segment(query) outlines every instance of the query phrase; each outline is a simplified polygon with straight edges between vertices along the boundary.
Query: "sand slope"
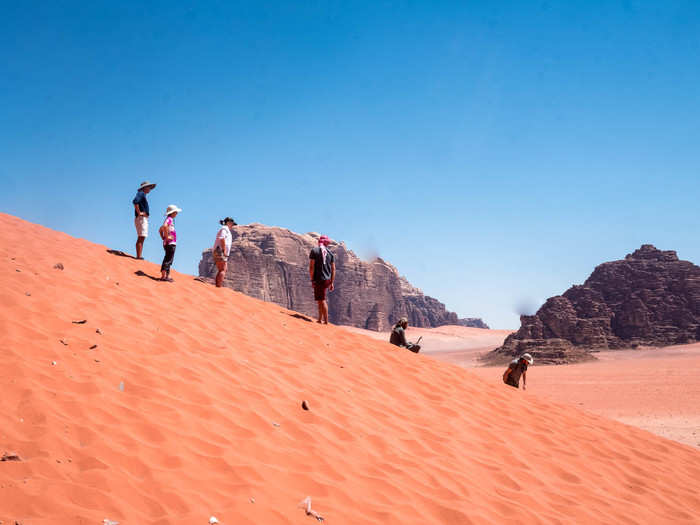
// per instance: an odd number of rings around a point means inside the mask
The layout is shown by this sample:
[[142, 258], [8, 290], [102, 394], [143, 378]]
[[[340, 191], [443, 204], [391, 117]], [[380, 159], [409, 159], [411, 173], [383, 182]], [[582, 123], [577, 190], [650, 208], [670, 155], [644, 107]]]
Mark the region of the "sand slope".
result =
[[[650, 433], [482, 380], [466, 370], [334, 327], [323, 327], [292, 317], [275, 305], [256, 301], [230, 290], [219, 290], [174, 272], [175, 284], [157, 282], [134, 272], [157, 276], [158, 265], [107, 254], [105, 248], [0, 214], [0, 392], [0, 451], [20, 454], [22, 462], [0, 462], [0, 521], [39, 524], [98, 524], [106, 517], [127, 524], [204, 524], [212, 513], [224, 524], [314, 524], [296, 505], [307, 494], [329, 524], [612, 523], [698, 523], [700, 452]], [[301, 399], [309, 400], [311, 411], [300, 409]], [[60, 261], [66, 269], [52, 269]]]

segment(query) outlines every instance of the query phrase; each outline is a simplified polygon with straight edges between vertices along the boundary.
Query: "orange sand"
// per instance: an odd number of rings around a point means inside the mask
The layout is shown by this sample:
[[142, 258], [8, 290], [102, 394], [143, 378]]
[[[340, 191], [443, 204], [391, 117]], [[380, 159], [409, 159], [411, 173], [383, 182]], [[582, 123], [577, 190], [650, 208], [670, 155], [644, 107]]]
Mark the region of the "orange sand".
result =
[[[105, 248], [0, 214], [0, 332], [2, 336], [0, 450], [20, 454], [22, 462], [0, 462], [0, 521], [26, 525], [99, 524], [105, 517], [126, 524], [204, 524], [212, 514], [225, 524], [315, 524], [297, 505], [307, 494], [328, 524], [659, 523], [698, 523], [700, 451], [617, 422], [483, 380], [467, 370], [332, 326], [324, 327], [291, 317], [274, 304], [260, 302], [227, 289], [220, 290], [173, 271], [174, 283], [160, 283], [134, 273], [158, 274], [156, 264], [109, 255]], [[309, 400], [310, 411], [300, 409], [301, 399]], [[52, 269], [60, 261], [66, 269]]]
[[[665, 348], [601, 352], [596, 354], [599, 361], [574, 365], [535, 367], [529, 370], [528, 388], [531, 393], [559, 402], [571, 403], [579, 407], [693, 446], [700, 446], [700, 343]], [[477, 375], [495, 384], [500, 381], [500, 369], [485, 369], [473, 370]]]
[[[490, 351], [500, 346], [512, 330], [495, 330], [449, 325], [432, 328], [418, 328], [409, 326], [406, 334], [409, 341], [415, 342], [420, 337], [424, 338], [420, 341], [422, 354], [431, 356], [444, 361], [468, 367], [479, 366], [478, 358]], [[390, 337], [390, 332], [378, 332], [352, 327], [343, 327], [351, 332], [360, 333], [378, 340], [388, 341]]]

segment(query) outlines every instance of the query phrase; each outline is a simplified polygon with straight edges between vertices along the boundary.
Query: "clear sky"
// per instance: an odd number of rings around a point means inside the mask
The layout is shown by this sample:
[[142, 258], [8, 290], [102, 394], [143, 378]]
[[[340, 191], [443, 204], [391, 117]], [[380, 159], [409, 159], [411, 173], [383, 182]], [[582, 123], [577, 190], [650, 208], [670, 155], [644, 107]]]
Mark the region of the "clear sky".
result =
[[243, 2], [229, 0], [177, 2], [0, 2], [0, 210], [114, 248], [133, 252], [135, 237], [131, 199], [143, 179], [159, 183], [150, 196], [152, 230], [144, 251], [146, 258], [160, 263], [162, 252], [155, 225], [170, 202], [184, 209], [177, 219], [178, 245], [174, 269], [195, 274], [202, 250], [212, 245], [220, 217], [231, 215], [240, 223], [256, 222], [327, 234], [364, 256], [377, 252], [416, 285], [462, 316], [479, 316], [495, 328], [518, 328], [518, 309], [533, 310], [545, 299], [583, 281], [598, 263], [621, 258], [644, 243], [678, 251], [680, 257], [700, 264], [700, 1], [479, 1]]

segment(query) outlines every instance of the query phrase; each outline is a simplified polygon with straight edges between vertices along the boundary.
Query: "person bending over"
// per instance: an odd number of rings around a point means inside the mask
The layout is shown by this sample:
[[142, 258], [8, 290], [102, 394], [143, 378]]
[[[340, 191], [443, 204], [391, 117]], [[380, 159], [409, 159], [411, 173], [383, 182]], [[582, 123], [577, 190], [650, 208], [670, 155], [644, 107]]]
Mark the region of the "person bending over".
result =
[[534, 361], [532, 357], [529, 353], [526, 353], [521, 356], [511, 361], [507, 369], [503, 375], [503, 379], [504, 383], [515, 388], [519, 388], [519, 382], [521, 375], [523, 380], [523, 390], [526, 390], [526, 374], [528, 366], [532, 365]]

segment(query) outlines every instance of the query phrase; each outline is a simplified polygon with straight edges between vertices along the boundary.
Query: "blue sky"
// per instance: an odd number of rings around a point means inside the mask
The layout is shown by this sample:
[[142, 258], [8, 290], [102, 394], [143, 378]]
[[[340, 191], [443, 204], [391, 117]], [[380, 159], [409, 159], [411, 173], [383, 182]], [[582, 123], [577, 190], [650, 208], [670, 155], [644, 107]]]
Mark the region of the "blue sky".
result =
[[[462, 316], [481, 316], [494, 328], [518, 328], [518, 312], [583, 281], [598, 263], [621, 258], [644, 243], [678, 251], [680, 257], [700, 264], [698, 197], [700, 190], [700, 3], [693, 1], [624, 1], [468, 2], [92, 2], [3, 2], [0, 24], [0, 210], [113, 248], [133, 251], [134, 235], [131, 200], [142, 179], [159, 183], [150, 196], [153, 223], [169, 203], [179, 204], [177, 270], [195, 274], [200, 255], [213, 241], [219, 218], [230, 214], [240, 223], [259, 222], [303, 232], [322, 231], [361, 254], [378, 253], [416, 285]], [[145, 257], [159, 263], [163, 251], [155, 234], [146, 241]]]

